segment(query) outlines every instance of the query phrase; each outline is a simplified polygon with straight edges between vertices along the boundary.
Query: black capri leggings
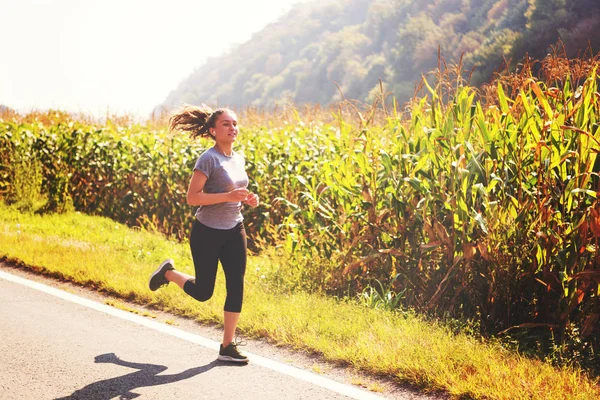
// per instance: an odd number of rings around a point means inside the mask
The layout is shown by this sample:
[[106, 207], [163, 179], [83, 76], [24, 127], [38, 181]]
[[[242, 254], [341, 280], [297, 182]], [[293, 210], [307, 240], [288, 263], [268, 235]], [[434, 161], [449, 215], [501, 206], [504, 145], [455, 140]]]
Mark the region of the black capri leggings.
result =
[[195, 270], [195, 279], [189, 280], [184, 284], [184, 291], [193, 298], [201, 302], [206, 301], [212, 297], [215, 285], [218, 261], [221, 262], [225, 275], [227, 293], [224, 311], [241, 313], [244, 287], [244, 278], [246, 266], [246, 253], [247, 245], [245, 229], [242, 221], [232, 229], [224, 230], [211, 228], [195, 220], [192, 229], [190, 237], [190, 244]]

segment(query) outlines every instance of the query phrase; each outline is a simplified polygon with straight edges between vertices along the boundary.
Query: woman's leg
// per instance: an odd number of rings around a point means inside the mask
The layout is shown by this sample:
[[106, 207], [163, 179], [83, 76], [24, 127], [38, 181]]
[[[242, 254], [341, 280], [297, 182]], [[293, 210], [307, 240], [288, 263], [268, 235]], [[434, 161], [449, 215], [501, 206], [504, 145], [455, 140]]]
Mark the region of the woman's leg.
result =
[[[213, 294], [215, 285], [218, 263], [218, 251], [222, 237], [223, 232], [206, 226], [195, 220], [190, 237], [190, 246], [195, 269], [195, 277], [179, 273], [179, 276], [175, 275], [173, 281], [179, 285], [187, 294], [199, 301], [205, 301], [211, 298]], [[170, 279], [171, 275], [170, 273], [165, 276]]]
[[234, 341], [235, 333], [237, 326], [238, 320], [239, 322], [240, 313], [224, 311], [224, 329], [222, 345], [225, 347]]
[[189, 280], [195, 279], [194, 278], [194, 277], [176, 270], [168, 270], [165, 274], [165, 278], [170, 282], [172, 282], [176, 284], [182, 289], [184, 288], [185, 283]]
[[230, 232], [231, 234], [227, 242], [221, 249], [219, 256], [225, 274], [227, 294], [224, 310], [224, 324], [223, 347], [233, 342], [242, 306], [244, 286], [244, 279], [247, 259], [246, 252], [247, 243], [245, 230], [243, 224], [240, 224]]

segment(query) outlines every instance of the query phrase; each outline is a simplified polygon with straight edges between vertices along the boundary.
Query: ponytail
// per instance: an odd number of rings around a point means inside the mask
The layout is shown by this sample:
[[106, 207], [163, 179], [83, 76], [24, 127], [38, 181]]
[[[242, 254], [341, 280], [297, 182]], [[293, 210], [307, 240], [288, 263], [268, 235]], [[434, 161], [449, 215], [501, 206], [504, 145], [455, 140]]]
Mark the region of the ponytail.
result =
[[185, 107], [180, 111], [171, 116], [169, 120], [169, 129], [187, 132], [192, 139], [199, 137], [209, 137], [214, 139], [210, 132], [210, 128], [215, 128], [216, 122], [220, 115], [226, 112], [233, 113], [231, 110], [224, 108], [213, 110], [204, 104], [200, 106], [185, 105]]

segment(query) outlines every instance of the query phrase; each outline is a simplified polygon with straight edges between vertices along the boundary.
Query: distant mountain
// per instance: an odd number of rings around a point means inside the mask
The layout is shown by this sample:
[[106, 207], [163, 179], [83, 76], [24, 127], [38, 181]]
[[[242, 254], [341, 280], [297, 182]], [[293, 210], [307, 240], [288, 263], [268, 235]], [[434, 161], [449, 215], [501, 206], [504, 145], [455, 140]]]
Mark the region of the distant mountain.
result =
[[543, 58], [557, 41], [561, 40], [570, 56], [582, 52], [590, 45], [596, 52], [600, 47], [600, 0], [321, 0], [316, 2], [299, 4], [276, 22], [269, 25], [246, 42], [220, 57], [209, 59], [178, 86], [157, 109], [180, 107], [182, 103], [243, 107], [247, 105], [266, 106], [287, 102], [327, 104], [340, 99], [338, 84], [345, 98], [369, 101], [378, 90], [379, 80], [402, 102], [410, 98], [421, 75], [435, 68], [438, 62], [438, 46], [446, 62], [456, 62], [462, 55], [466, 68], [476, 67], [471, 82], [476, 85], [488, 81], [506, 59], [520, 61], [527, 53], [534, 58]]
[[15, 111], [11, 108], [2, 104], [0, 104], [0, 114], [12, 112], [14, 112]]

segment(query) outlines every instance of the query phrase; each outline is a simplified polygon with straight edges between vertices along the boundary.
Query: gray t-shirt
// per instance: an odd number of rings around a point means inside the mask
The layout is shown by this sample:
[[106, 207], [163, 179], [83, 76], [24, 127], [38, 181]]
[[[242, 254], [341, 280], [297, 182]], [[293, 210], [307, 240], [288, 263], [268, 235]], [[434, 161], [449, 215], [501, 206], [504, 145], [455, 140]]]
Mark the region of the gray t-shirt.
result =
[[[203, 153], [198, 159], [193, 170], [198, 170], [204, 173], [208, 177], [203, 190], [206, 193], [223, 193], [231, 191], [237, 188], [247, 187], [249, 181], [245, 169], [245, 161], [242, 155], [236, 152], [230, 157], [225, 156], [212, 147]], [[243, 220], [241, 212], [241, 202], [226, 202], [210, 205], [200, 206], [196, 212], [196, 217], [202, 224], [215, 229], [230, 229], [234, 227]]]

